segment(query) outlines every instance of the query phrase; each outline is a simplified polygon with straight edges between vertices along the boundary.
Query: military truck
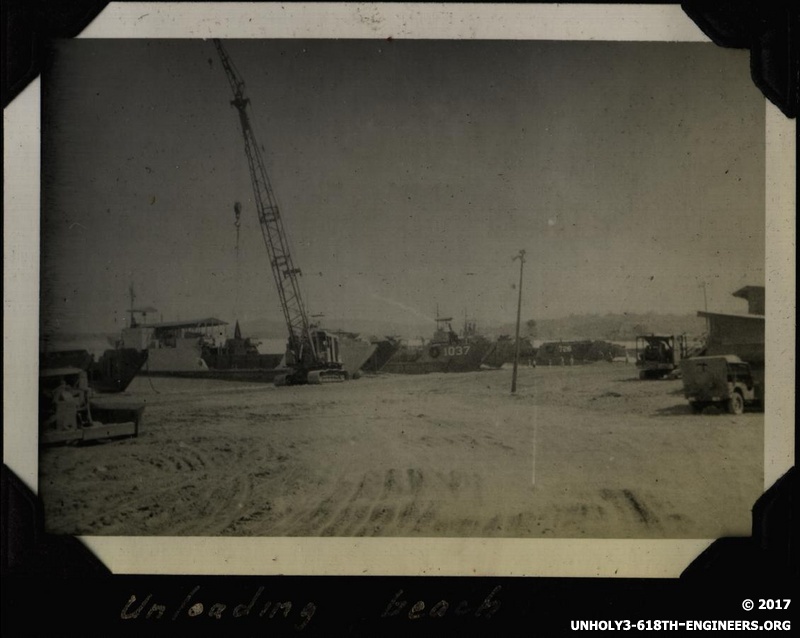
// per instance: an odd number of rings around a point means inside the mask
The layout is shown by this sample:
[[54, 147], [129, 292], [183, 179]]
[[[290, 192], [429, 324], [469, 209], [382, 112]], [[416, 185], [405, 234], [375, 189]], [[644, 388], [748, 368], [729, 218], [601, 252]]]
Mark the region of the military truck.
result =
[[680, 361], [687, 356], [688, 350], [686, 335], [651, 335], [636, 336], [636, 366], [639, 370], [639, 379], [662, 379], [679, 370]]
[[718, 355], [712, 356], [691, 357], [680, 362], [685, 396], [688, 400], [693, 412], [700, 413], [708, 406], [715, 405], [723, 408], [732, 414], [742, 414], [747, 406], [763, 406], [764, 395], [763, 390], [763, 380], [754, 375], [750, 365], [734, 355]]
[[89, 385], [87, 372], [80, 368], [65, 367], [40, 370], [39, 379], [39, 413], [40, 445], [63, 443], [75, 443], [112, 438], [137, 436], [145, 407], [144, 403], [104, 402], [92, 400], [93, 392]]

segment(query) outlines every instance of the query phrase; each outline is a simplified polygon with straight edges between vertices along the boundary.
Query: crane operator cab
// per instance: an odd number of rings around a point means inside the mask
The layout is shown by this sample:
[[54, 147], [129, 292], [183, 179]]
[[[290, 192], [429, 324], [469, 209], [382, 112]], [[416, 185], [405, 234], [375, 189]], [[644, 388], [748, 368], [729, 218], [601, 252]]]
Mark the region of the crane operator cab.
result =
[[328, 365], [341, 366], [340, 348], [339, 337], [323, 330], [312, 330], [311, 335], [312, 339], [317, 356], [319, 362]]
[[299, 346], [300, 351], [297, 355], [290, 342], [286, 354], [286, 366], [291, 368], [291, 372], [278, 376], [275, 380], [276, 386], [291, 385], [316, 384], [344, 381], [348, 379], [348, 373], [342, 367], [342, 363], [339, 336], [321, 329], [310, 330], [311, 343], [315, 352], [311, 353], [307, 347]]

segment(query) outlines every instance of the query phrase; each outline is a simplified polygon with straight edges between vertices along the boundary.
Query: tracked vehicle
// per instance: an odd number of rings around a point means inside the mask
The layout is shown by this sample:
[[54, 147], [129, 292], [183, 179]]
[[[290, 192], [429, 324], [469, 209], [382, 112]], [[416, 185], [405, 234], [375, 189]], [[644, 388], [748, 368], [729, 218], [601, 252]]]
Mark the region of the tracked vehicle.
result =
[[639, 370], [639, 379], [662, 379], [679, 370], [680, 361], [687, 356], [688, 350], [686, 335], [644, 335], [636, 337], [636, 366]]
[[251, 124], [247, 107], [250, 101], [245, 95], [245, 83], [219, 39], [214, 39], [214, 43], [233, 94], [231, 105], [237, 109], [242, 132], [257, 213], [288, 332], [286, 355], [287, 371], [274, 379], [277, 386], [345, 381], [349, 375], [343, 367], [338, 336], [326, 331], [312, 328], [301, 293], [300, 282], [301, 270], [294, 265], [281, 213], [261, 153], [261, 147], [256, 138]]

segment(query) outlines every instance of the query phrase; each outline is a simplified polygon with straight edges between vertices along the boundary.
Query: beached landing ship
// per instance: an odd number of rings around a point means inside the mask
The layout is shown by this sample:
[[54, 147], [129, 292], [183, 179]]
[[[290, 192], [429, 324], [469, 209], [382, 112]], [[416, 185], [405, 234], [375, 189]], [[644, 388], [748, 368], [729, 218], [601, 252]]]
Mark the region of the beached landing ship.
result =
[[40, 370], [59, 368], [76, 368], [85, 371], [89, 387], [97, 393], [119, 393], [125, 391], [135, 376], [139, 373], [147, 358], [147, 352], [140, 349], [119, 347], [105, 349], [99, 357], [85, 348], [53, 348], [44, 341], [44, 345], [40, 346], [39, 364]]
[[420, 374], [432, 372], [464, 372], [480, 370], [484, 358], [494, 345], [491, 341], [477, 334], [474, 323], [466, 323], [462, 335], [458, 335], [451, 327], [452, 317], [436, 318], [436, 328], [432, 340], [420, 346], [402, 345], [382, 369], [385, 372], [407, 374]]
[[343, 330], [330, 331], [338, 337], [341, 361], [343, 370], [348, 373], [348, 378], [353, 379], [359, 377], [362, 370], [366, 368], [366, 364], [376, 352], [378, 344], [368, 339], [361, 336], [357, 333], [348, 332]]
[[197, 320], [149, 323], [136, 321], [134, 317], [135, 310], [130, 310], [131, 316], [130, 326], [122, 330], [121, 347], [147, 351], [148, 357], [141, 374], [150, 375], [207, 373], [210, 368], [203, 358], [204, 349], [220, 347], [226, 338], [226, 322], [213, 318], [206, 318]]
[[376, 373], [382, 370], [387, 363], [392, 359], [402, 345], [401, 341], [399, 337], [387, 336], [382, 338], [376, 337], [372, 337], [370, 341], [375, 347], [374, 351], [364, 364], [362, 365], [361, 370], [366, 373]]
[[215, 378], [224, 380], [261, 381], [271, 382], [276, 374], [275, 370], [281, 361], [282, 355], [258, 353], [257, 343], [248, 338], [242, 338], [237, 321], [234, 338], [227, 338], [226, 322], [215, 318], [175, 322], [139, 323], [131, 310], [131, 326], [122, 331], [122, 342], [126, 347], [142, 349], [149, 355], [142, 371], [142, 375], [193, 378]]
[[[131, 314], [132, 326], [122, 331], [122, 342], [127, 348], [141, 350], [147, 353], [147, 360], [142, 370], [142, 375], [214, 379], [233, 381], [272, 382], [281, 374], [286, 374], [285, 353], [261, 353], [258, 348], [259, 342], [250, 338], [243, 337], [237, 321], [232, 339], [227, 337], [226, 322], [215, 318], [174, 322], [140, 323], [134, 319], [135, 309]], [[356, 377], [360, 368], [374, 352], [376, 346], [352, 333], [327, 331], [338, 338], [338, 355], [341, 360], [341, 366], [351, 379]]]
[[575, 341], [558, 341], [546, 342], [540, 345], [536, 352], [535, 363], [541, 366], [584, 364], [602, 361], [610, 362], [626, 356], [624, 345], [600, 340], [577, 340]]
[[[513, 338], [507, 335], [501, 335], [494, 342], [482, 361], [483, 367], [499, 369], [506, 364], [512, 364], [517, 354], [516, 342]], [[535, 364], [535, 357], [536, 351], [529, 338], [521, 337], [518, 353], [520, 364], [531, 366]]]
[[213, 343], [203, 343], [201, 350], [201, 357], [208, 369], [208, 376], [225, 380], [272, 381], [283, 358], [281, 354], [260, 352], [259, 348], [260, 342], [248, 337], [242, 337], [240, 326], [237, 320], [234, 331], [234, 337], [225, 339], [223, 346], [217, 346]]

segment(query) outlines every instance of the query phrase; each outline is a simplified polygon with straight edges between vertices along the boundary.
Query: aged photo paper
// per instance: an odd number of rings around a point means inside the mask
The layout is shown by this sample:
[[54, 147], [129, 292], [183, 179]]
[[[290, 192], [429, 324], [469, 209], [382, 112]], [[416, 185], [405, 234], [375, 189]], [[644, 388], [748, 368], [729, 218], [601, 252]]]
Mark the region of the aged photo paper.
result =
[[[751, 502], [794, 464], [795, 126], [749, 82], [748, 51], [716, 48], [677, 5], [196, 4], [112, 3], [75, 40], [53, 43], [54, 65], [5, 108], [4, 461], [49, 507], [51, 531], [75, 534], [115, 574], [356, 575], [675, 577], [719, 535], [747, 535]], [[165, 437], [147, 449], [128, 440], [125, 461], [98, 457], [80, 470], [96, 481], [97, 494], [70, 508], [70, 494], [46, 481], [81, 466], [40, 454], [37, 436], [39, 349], [49, 332], [101, 334], [134, 327], [134, 298], [162, 327], [218, 314], [269, 341], [283, 326], [256, 223], [240, 125], [217, 38], [246, 82], [248, 106], [304, 279], [310, 314], [362, 334], [400, 334], [434, 360], [479, 348], [455, 335], [444, 345], [429, 340], [434, 321], [497, 330], [491, 338], [509, 337], [520, 306], [532, 345], [552, 355], [526, 358], [517, 394], [508, 393], [511, 367], [464, 374], [401, 374], [350, 380], [358, 397], [347, 404], [331, 383], [265, 409], [255, 391], [219, 393], [213, 419], [184, 441]], [[690, 316], [702, 332], [714, 314], [745, 315], [742, 292], [766, 288], [763, 381], [768, 396], [763, 413], [692, 415], [678, 380], [639, 381], [636, 345], [609, 352], [594, 366], [577, 366], [578, 332], [550, 337], [548, 323], [584, 316]], [[132, 521], [103, 515], [110, 481], [140, 472], [149, 490], [165, 464], [176, 472], [162, 481], [163, 503], [185, 489], [180, 520], [129, 494]], [[156, 427], [193, 414], [189, 385], [156, 376], [136, 378]], [[259, 471], [247, 448], [275, 446], [276, 468], [287, 459], [283, 444], [303, 455], [308, 469]], [[225, 443], [227, 417], [241, 397], [236, 425], [249, 433], [264, 414], [281, 422], [281, 432]], [[197, 464], [211, 475], [206, 492], [179, 474]], [[314, 480], [319, 492], [266, 493]], [[398, 418], [368, 418], [391, 402]], [[607, 386], [593, 385], [592, 370], [603, 366]], [[416, 437], [407, 458], [391, 446]], [[704, 456], [729, 444], [732, 458]]]

